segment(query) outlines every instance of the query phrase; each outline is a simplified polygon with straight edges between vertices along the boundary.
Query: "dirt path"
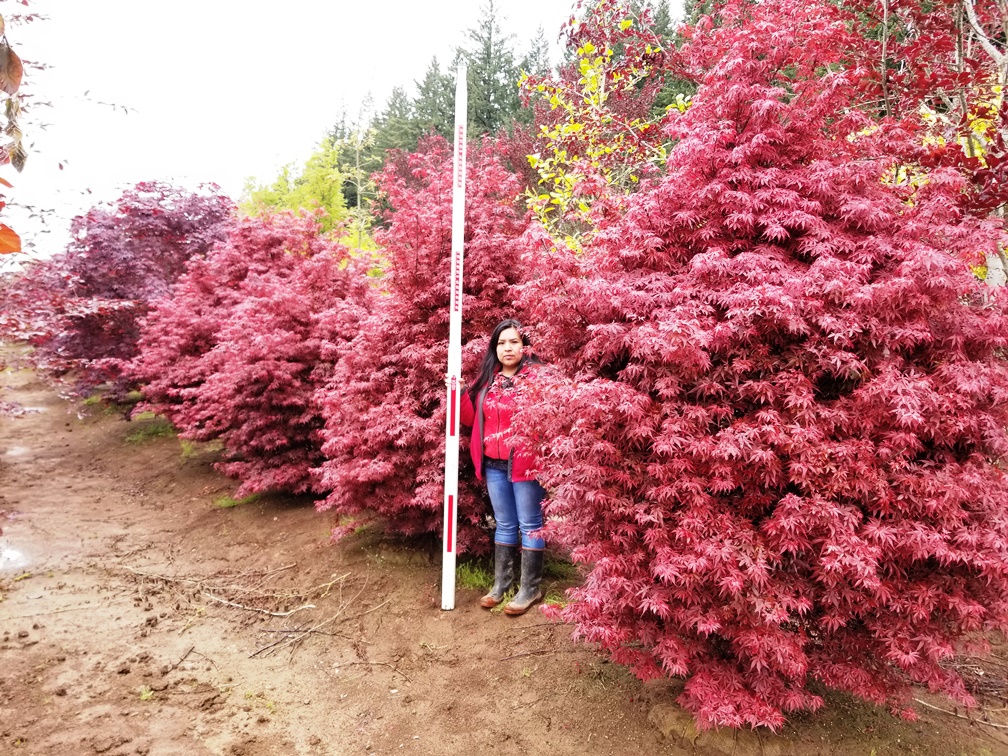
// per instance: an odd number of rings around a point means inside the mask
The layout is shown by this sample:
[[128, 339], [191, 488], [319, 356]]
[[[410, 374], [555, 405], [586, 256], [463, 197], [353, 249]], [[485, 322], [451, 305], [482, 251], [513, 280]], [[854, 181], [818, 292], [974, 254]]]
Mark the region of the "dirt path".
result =
[[[425, 550], [364, 533], [333, 547], [327, 543], [329, 523], [306, 502], [269, 498], [225, 509], [213, 503], [234, 487], [212, 470], [213, 452], [185, 450], [173, 436], [157, 436], [157, 423], [127, 422], [112, 413], [81, 420], [29, 373], [3, 373], [10, 397], [39, 411], [0, 422], [0, 754], [463, 754], [680, 754], [694, 751], [679, 735], [672, 683], [640, 684], [623, 670], [570, 643], [568, 628], [547, 623], [537, 611], [516, 620], [475, 608], [476, 592], [461, 590], [455, 612], [440, 611], [439, 564]], [[767, 754], [1008, 754], [1007, 732], [927, 710], [919, 723], [896, 722], [885, 713], [843, 698], [832, 698], [828, 714], [795, 722], [783, 738], [762, 741]], [[697, 740], [700, 753], [758, 753], [760, 741], [723, 736]]]

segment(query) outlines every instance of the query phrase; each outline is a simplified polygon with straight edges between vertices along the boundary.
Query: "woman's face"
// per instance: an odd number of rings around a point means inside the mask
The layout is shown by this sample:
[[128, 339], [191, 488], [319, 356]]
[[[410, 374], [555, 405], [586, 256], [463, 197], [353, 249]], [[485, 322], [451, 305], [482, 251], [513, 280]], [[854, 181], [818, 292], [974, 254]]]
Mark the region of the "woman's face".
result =
[[512, 327], [506, 329], [500, 333], [496, 349], [497, 357], [505, 371], [516, 368], [521, 360], [523, 355], [523, 348], [522, 337], [516, 329]]

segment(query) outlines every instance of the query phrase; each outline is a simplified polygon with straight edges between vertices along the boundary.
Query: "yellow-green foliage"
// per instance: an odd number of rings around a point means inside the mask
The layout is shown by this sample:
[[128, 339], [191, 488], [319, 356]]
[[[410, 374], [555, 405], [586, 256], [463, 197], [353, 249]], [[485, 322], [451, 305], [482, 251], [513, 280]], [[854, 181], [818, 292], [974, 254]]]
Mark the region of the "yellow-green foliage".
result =
[[344, 178], [338, 167], [339, 152], [330, 140], [325, 140], [306, 162], [300, 172], [296, 172], [292, 164], [284, 166], [276, 180], [270, 186], [258, 186], [252, 178], [248, 180], [240, 206], [243, 212], [252, 215], [267, 209], [287, 209], [295, 211], [324, 209], [327, 215], [322, 221], [323, 231], [329, 231], [349, 218], [342, 190]]
[[[613, 95], [634, 97], [642, 84], [658, 74], [652, 55], [661, 49], [661, 41], [648, 29], [642, 28], [637, 14], [630, 4], [601, 2], [591, 6], [584, 20], [578, 23], [619, 30], [619, 50], [608, 44], [585, 41], [574, 50], [577, 78], [563, 74], [541, 77], [524, 75], [519, 84], [531, 99], [542, 99], [553, 114], [538, 129], [539, 151], [527, 158], [539, 177], [538, 187], [526, 193], [527, 204], [557, 243], [577, 252], [594, 231], [592, 207], [601, 195], [614, 202], [635, 190], [641, 177], [664, 169], [667, 159], [667, 146], [661, 142], [659, 125], [665, 114], [628, 119], [612, 106]], [[665, 112], [686, 110], [690, 99], [680, 94]], [[603, 187], [586, 191], [586, 186]]]
[[348, 248], [369, 252], [376, 252], [379, 248], [371, 234], [371, 219], [366, 210], [350, 210], [348, 220], [343, 228], [343, 232], [338, 241]]

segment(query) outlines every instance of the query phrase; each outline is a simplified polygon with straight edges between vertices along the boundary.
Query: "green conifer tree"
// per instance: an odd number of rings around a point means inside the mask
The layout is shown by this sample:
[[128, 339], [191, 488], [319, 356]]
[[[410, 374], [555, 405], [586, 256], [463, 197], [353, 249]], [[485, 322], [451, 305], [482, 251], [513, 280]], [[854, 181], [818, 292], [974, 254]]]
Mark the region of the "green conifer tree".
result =
[[467, 31], [469, 46], [458, 51], [458, 56], [466, 61], [468, 69], [470, 132], [474, 135], [484, 133], [493, 133], [510, 125], [522, 107], [518, 90], [520, 73], [511, 44], [512, 37], [503, 35], [500, 28], [498, 7], [493, 0], [487, 0], [480, 12], [481, 19], [476, 27]]
[[431, 60], [422, 82], [417, 82], [418, 95], [414, 103], [414, 116], [421, 133], [435, 132], [450, 139], [454, 121], [454, 76], [441, 72], [436, 56]]

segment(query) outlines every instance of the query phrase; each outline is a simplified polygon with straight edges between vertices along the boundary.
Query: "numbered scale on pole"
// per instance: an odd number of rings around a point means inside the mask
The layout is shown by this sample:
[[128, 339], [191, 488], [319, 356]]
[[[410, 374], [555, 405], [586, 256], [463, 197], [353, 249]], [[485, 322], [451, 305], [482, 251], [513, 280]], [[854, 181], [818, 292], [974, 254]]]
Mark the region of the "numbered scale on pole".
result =
[[455, 108], [450, 287], [450, 325], [449, 332], [445, 461], [445, 482], [442, 577], [442, 610], [452, 610], [455, 606], [455, 581], [457, 534], [459, 435], [460, 405], [462, 389], [461, 364], [462, 290], [466, 168], [467, 72], [465, 65], [460, 63], [457, 72]]

